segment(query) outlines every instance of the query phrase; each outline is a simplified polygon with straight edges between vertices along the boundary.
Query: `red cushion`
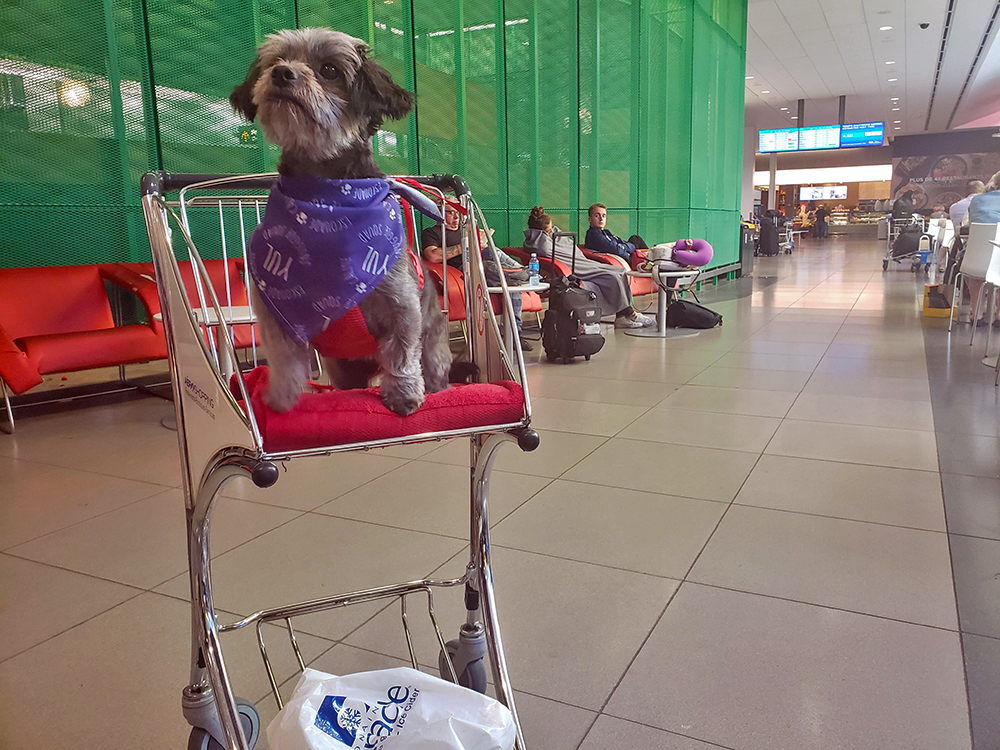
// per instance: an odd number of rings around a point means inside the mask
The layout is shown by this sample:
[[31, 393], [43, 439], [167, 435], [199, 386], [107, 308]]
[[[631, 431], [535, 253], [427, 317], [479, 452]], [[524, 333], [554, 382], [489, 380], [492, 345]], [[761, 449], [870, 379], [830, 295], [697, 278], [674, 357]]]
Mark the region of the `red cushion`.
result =
[[264, 439], [264, 450], [276, 452], [371, 441], [435, 432], [520, 422], [523, 416], [524, 399], [521, 387], [512, 381], [483, 384], [458, 385], [428, 396], [420, 410], [407, 417], [401, 417], [388, 410], [379, 399], [378, 388], [338, 391], [304, 394], [293, 409], [283, 414], [272, 411], [262, 400], [268, 383], [268, 367], [261, 366], [244, 375], [257, 421]]
[[161, 359], [166, 357], [165, 341], [148, 326], [138, 324], [107, 329], [24, 337], [15, 341], [25, 353], [29, 362], [42, 374], [73, 371]]
[[114, 323], [104, 284], [97, 265], [37, 267], [0, 269], [0, 321], [11, 339], [44, 334], [58, 334], [114, 327]]

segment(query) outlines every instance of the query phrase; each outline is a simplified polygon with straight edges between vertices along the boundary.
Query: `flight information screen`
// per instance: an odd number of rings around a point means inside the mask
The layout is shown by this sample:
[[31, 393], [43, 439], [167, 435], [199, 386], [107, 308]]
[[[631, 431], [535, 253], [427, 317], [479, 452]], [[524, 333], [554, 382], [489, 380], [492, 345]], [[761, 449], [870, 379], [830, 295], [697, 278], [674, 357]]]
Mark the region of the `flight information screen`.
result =
[[841, 125], [829, 125], [825, 126], [799, 128], [798, 150], [834, 149], [841, 148]]
[[841, 126], [840, 146], [844, 148], [868, 146], [882, 146], [884, 138], [884, 122], [845, 124]]
[[792, 151], [798, 150], [798, 136], [799, 130], [795, 128], [787, 128], [789, 129], [766, 130], [759, 131], [759, 143], [758, 152], [762, 153]]

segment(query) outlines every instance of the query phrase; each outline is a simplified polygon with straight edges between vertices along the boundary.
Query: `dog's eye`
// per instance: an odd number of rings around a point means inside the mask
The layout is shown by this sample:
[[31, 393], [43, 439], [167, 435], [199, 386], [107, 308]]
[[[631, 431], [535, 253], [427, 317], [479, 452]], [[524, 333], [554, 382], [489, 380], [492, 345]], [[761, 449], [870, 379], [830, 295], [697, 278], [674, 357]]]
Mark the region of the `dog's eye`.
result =
[[331, 80], [338, 78], [340, 75], [340, 71], [331, 63], [324, 63], [320, 68], [320, 74], [325, 78]]

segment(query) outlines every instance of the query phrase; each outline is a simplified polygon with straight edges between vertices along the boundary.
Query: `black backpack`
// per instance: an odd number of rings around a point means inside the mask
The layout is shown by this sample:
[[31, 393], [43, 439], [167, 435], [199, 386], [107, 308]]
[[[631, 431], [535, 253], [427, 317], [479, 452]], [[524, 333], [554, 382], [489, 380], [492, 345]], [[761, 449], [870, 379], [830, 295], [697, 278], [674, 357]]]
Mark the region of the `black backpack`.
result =
[[709, 329], [722, 324], [723, 316], [695, 302], [684, 300], [676, 300], [669, 305], [666, 314], [666, 326], [671, 327], [677, 327], [695, 329]]
[[[550, 281], [548, 304], [542, 327], [542, 341], [549, 363], [560, 359], [565, 363], [572, 362], [576, 356], [584, 356], [587, 361], [604, 346], [605, 340], [600, 331], [601, 308], [597, 302], [597, 295], [583, 288], [580, 281], [574, 274], [567, 277], [552, 277]], [[572, 233], [553, 233], [553, 257], [555, 257], [556, 237], [567, 236], [572, 238], [574, 250], [573, 259], [573, 270], [575, 270], [576, 235]]]

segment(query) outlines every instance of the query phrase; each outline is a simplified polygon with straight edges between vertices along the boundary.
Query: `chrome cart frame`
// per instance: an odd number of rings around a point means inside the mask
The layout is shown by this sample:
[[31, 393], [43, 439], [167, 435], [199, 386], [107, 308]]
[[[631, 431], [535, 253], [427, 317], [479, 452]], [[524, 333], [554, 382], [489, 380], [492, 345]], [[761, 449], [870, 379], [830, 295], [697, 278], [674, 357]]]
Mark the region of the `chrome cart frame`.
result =
[[[230, 325], [232, 318], [220, 304], [192, 235], [192, 209], [206, 206], [218, 216], [224, 247], [226, 242], [225, 210], [237, 212], [241, 237], [247, 242], [275, 175], [174, 175], [156, 171], [143, 177], [142, 204], [151, 247], [166, 339], [174, 400], [186, 512], [192, 610], [191, 678], [181, 697], [184, 715], [193, 728], [189, 747], [208, 748], [211, 739], [230, 750], [251, 750], [259, 734], [259, 719], [252, 703], [234, 697], [220, 641], [221, 634], [254, 625], [268, 680], [279, 709], [283, 704], [261, 631], [268, 622], [283, 623], [300, 669], [306, 668], [291, 622], [295, 617], [377, 600], [400, 598], [402, 622], [413, 666], [417, 667], [406, 611], [406, 596], [418, 593], [427, 597], [428, 610], [441, 651], [441, 668], [446, 678], [485, 690], [484, 656], [489, 656], [497, 698], [509, 708], [517, 725], [517, 749], [525, 749], [503, 648], [493, 586], [488, 505], [491, 472], [500, 444], [515, 440], [523, 451], [537, 448], [538, 436], [530, 427], [530, 407], [523, 358], [518, 346], [506, 350], [486, 290], [477, 231], [483, 217], [461, 177], [440, 175], [412, 178], [427, 192], [442, 198], [447, 189], [465, 210], [462, 243], [468, 319], [468, 350], [484, 381], [503, 379], [519, 382], [525, 395], [520, 419], [507, 423], [348, 444], [268, 453], [243, 377], [232, 378], [241, 400], [232, 394], [226, 372], [231, 365], [239, 371]], [[261, 488], [269, 488], [279, 480], [278, 463], [293, 459], [457, 437], [469, 437], [471, 449], [471, 527], [469, 560], [463, 575], [449, 579], [424, 578], [264, 609], [231, 623], [220, 623], [213, 599], [209, 537], [212, 506], [224, 486], [235, 477], [245, 477]], [[433, 588], [464, 587], [467, 616], [458, 641], [446, 642], [434, 615]], [[171, 241], [181, 237], [192, 262], [199, 305], [190, 305]], [[513, 325], [513, 311], [507, 294], [501, 315], [504, 325]], [[180, 190], [177, 200], [167, 201], [166, 195]], [[491, 238], [483, 252], [496, 252]], [[218, 327], [212, 337], [205, 324]]]

